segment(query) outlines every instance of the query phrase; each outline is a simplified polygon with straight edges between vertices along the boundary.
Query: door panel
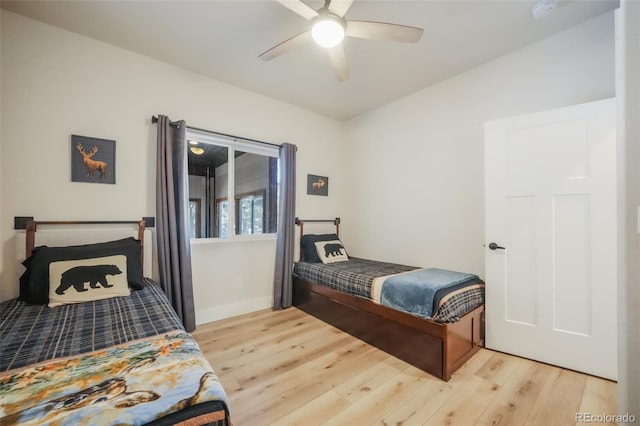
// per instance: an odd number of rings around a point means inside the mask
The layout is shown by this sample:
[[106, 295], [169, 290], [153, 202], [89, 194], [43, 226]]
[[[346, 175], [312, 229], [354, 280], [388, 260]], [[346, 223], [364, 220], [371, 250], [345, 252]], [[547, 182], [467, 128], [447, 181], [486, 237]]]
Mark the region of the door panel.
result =
[[537, 325], [537, 288], [535, 278], [536, 253], [535, 248], [536, 225], [535, 214], [535, 197], [507, 197], [506, 203], [508, 223], [507, 228], [509, 238], [505, 243], [509, 249], [510, 255], [507, 272], [509, 278], [505, 280], [506, 290], [506, 320], [534, 326]]
[[558, 195], [554, 197], [553, 212], [554, 252], [553, 263], [553, 289], [554, 327], [556, 331], [570, 332], [590, 336], [591, 332], [592, 288], [591, 288], [589, 247], [591, 241], [589, 219], [590, 206], [589, 195], [581, 194], [579, 195]]
[[490, 122], [485, 125], [486, 242], [496, 242], [506, 250], [486, 250], [487, 307], [486, 338], [487, 347], [612, 379], [616, 378], [616, 220], [615, 101], [611, 99]]

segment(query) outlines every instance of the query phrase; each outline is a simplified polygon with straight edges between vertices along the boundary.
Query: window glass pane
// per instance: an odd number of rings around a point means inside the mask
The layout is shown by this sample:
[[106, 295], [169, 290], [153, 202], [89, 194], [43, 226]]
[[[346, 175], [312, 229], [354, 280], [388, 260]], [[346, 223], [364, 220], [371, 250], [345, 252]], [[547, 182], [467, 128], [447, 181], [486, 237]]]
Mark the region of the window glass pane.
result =
[[234, 160], [235, 170], [234, 189], [236, 201], [236, 234], [251, 234], [272, 233], [276, 232], [277, 208], [277, 159], [265, 155], [236, 151]]
[[189, 200], [199, 200], [199, 206], [190, 207], [190, 217], [192, 207], [194, 216], [199, 215], [200, 226], [195, 225], [198, 219], [190, 221], [192, 228], [189, 233], [193, 236], [207, 238], [229, 236], [227, 231], [229, 223], [228, 211], [222, 211], [223, 216], [220, 216], [217, 200], [228, 198], [228, 154], [229, 150], [227, 147], [194, 141], [189, 141], [188, 148]]
[[244, 197], [239, 200], [238, 207], [239, 220], [238, 224], [240, 228], [239, 234], [252, 234], [252, 197], [250, 196], [248, 197]]
[[189, 220], [190, 228], [189, 230], [190, 234], [190, 238], [200, 238], [202, 224], [201, 223], [201, 199], [189, 199]]
[[217, 204], [218, 216], [218, 233], [217, 237], [223, 238], [228, 237], [229, 211], [228, 213], [228, 201], [224, 200], [220, 200]]
[[263, 233], [263, 216], [264, 218], [263, 204], [264, 196], [260, 195], [253, 198], [253, 225], [254, 233]]
[[190, 238], [195, 238], [196, 225], [195, 212], [195, 203], [190, 201], [189, 204], [189, 221], [190, 227], [189, 231], [190, 235]]

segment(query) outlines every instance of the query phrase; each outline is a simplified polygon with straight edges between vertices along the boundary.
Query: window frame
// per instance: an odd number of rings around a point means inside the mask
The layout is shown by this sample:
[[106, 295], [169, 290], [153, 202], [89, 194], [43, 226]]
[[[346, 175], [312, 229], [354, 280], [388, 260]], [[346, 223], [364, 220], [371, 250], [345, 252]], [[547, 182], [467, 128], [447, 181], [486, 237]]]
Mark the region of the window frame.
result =
[[[264, 144], [257, 142], [215, 134], [194, 129], [187, 128], [186, 133], [186, 141], [193, 141], [204, 144], [210, 144], [220, 146], [227, 148], [228, 162], [227, 196], [214, 199], [216, 213], [216, 217], [219, 217], [217, 212], [219, 199], [226, 198], [227, 201], [233, 199], [235, 203], [228, 203], [228, 210], [229, 222], [227, 225], [228, 233], [228, 237], [219, 237], [219, 225], [216, 223], [216, 236], [191, 239], [191, 242], [200, 241], [232, 241], [242, 239], [256, 239], [275, 238], [277, 231], [277, 224], [276, 227], [276, 232], [263, 233], [259, 234], [236, 234], [236, 229], [239, 225], [238, 220], [237, 206], [238, 200], [235, 191], [235, 155], [236, 151], [260, 155], [277, 159], [279, 158], [279, 147], [275, 145]], [[265, 205], [263, 212], [263, 229], [265, 229], [265, 218], [267, 206]], [[277, 191], [279, 194], [279, 177], [277, 177]], [[278, 197], [276, 194], [276, 212], [278, 208]], [[257, 190], [256, 193], [261, 192], [266, 193], [266, 191]], [[189, 143], [187, 142], [186, 149], [189, 149]]]

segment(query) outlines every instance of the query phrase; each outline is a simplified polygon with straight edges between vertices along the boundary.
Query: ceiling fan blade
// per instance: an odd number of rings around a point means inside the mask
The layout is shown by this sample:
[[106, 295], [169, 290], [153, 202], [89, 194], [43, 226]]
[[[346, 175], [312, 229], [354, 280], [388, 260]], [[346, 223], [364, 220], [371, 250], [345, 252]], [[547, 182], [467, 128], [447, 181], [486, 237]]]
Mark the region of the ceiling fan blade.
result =
[[318, 16], [318, 12], [317, 12], [299, 0], [275, 0], [279, 3], [292, 11], [308, 20], [310, 20]]
[[345, 81], [350, 78], [348, 65], [345, 53], [342, 44], [336, 46], [328, 49], [330, 59], [339, 81]]
[[419, 41], [424, 31], [423, 29], [414, 27], [381, 22], [363, 21], [355, 21], [349, 20], [346, 25], [345, 34], [349, 36], [367, 39], [404, 42], [415, 42]]
[[353, 0], [332, 0], [329, 5], [329, 10], [341, 17], [344, 17], [348, 9], [349, 9], [353, 2]]
[[266, 51], [259, 55], [259, 58], [266, 61], [270, 60], [276, 57], [297, 46], [305, 43], [311, 40], [311, 35], [310, 31], [306, 31], [288, 39], [282, 42], [270, 49]]

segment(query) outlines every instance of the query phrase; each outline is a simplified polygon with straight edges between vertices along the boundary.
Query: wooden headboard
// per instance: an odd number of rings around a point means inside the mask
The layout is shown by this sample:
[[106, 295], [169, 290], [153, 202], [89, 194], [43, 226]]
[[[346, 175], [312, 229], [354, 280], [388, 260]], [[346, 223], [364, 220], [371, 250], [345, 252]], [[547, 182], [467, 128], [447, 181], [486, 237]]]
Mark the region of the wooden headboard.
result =
[[[42, 221], [30, 220], [26, 222], [26, 241], [25, 254], [27, 259], [30, 256], [35, 246], [36, 234], [39, 225], [60, 225], [73, 227], [73, 225], [106, 225], [133, 225], [137, 226], [137, 238], [141, 244], [141, 262], [146, 273], [145, 276], [151, 276], [151, 259], [145, 256], [145, 236], [146, 222], [144, 218], [141, 220], [109, 221]], [[74, 229], [75, 232], [82, 233], [89, 232], [89, 235], [93, 233], [97, 232], [94, 228], [86, 231], [82, 230]], [[104, 236], [112, 232], [108, 229], [101, 231], [105, 242], [109, 238]], [[122, 229], [119, 229], [120, 234], [116, 236], [115, 231], [112, 239], [122, 238]], [[98, 242], [100, 241], [91, 241], [90, 236], [83, 243]], [[70, 240], [70, 244], [78, 244], [79, 242]], [[129, 232], [133, 233], [133, 226]], [[148, 241], [147, 246], [150, 246]]]

